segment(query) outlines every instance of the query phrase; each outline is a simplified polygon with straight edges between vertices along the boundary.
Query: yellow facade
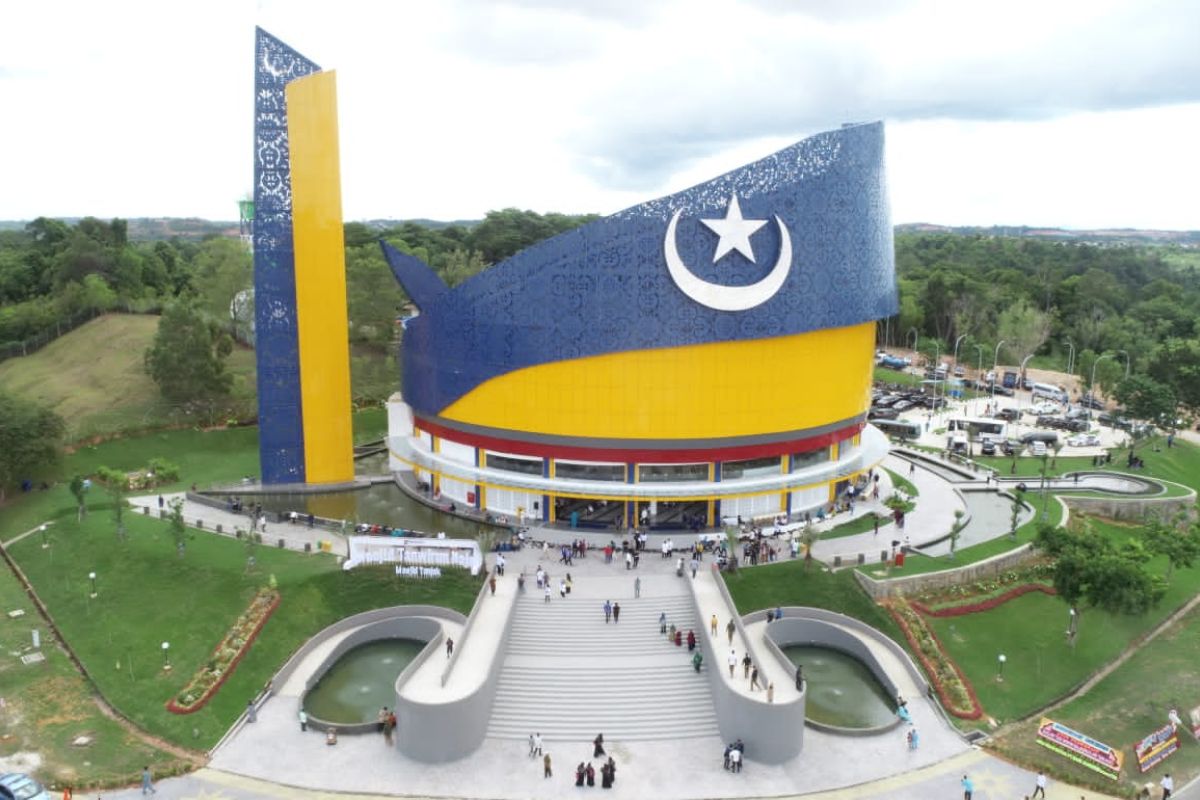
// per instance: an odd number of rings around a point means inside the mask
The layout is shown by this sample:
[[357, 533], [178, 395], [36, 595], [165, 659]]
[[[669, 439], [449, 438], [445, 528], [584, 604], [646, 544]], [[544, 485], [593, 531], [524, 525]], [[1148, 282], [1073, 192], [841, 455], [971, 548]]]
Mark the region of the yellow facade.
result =
[[354, 478], [346, 291], [335, 72], [323, 72], [294, 80], [285, 87], [291, 168], [297, 321], [306, 482], [318, 484], [350, 481]]
[[710, 439], [809, 429], [856, 417], [869, 408], [875, 335], [874, 322], [859, 325], [766, 339], [719, 342], [664, 349], [632, 351], [544, 364], [511, 372], [486, 382], [443, 410], [443, 418], [493, 428], [576, 437], [647, 439]]

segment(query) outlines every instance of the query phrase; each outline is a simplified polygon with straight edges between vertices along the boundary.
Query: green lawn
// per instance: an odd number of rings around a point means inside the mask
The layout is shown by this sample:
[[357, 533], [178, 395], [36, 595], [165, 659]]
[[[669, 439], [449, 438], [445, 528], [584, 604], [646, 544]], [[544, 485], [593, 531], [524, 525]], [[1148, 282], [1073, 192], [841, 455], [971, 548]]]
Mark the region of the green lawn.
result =
[[[143, 368], [143, 354], [150, 345], [157, 330], [158, 316], [113, 314], [99, 317], [63, 336], [36, 353], [0, 363], [0, 388], [55, 409], [67, 422], [67, 441], [78, 441], [95, 436], [167, 426], [194, 424], [194, 419], [161, 397], [157, 387]], [[242, 418], [254, 416], [254, 351], [237, 346], [227, 363], [234, 380], [230, 412]]]
[[[1068, 619], [1068, 607], [1061, 599], [1032, 592], [990, 611], [953, 618], [936, 618], [928, 620], [949, 652], [972, 681], [986, 712], [999, 720], [1011, 720], [1027, 715], [1071, 690], [1191, 598], [1200, 588], [1200, 567], [1175, 571], [1167, 592], [1159, 606], [1143, 616], [1127, 616], [1083, 608], [1075, 648], [1068, 646], [1064, 635]], [[1137, 529], [1094, 521], [1095, 530], [1120, 542], [1137, 536]], [[997, 656], [1002, 652], [1008, 657], [1004, 682], [996, 682]], [[1151, 570], [1165, 575], [1167, 563], [1161, 556], [1147, 563]]]
[[[1200, 749], [1185, 731], [1181, 731], [1181, 748], [1162, 765], [1144, 776], [1138, 772], [1132, 744], [1165, 723], [1167, 709], [1176, 708], [1187, 723], [1187, 710], [1198, 703], [1195, 689], [1200, 677], [1200, 613], [1193, 611], [1139, 651], [1084, 695], [1051, 712], [1050, 717], [1124, 751], [1127, 779], [1123, 784], [1131, 789], [1134, 782], [1158, 781], [1165, 770], [1172, 773], [1178, 787], [1200, 774]], [[1095, 780], [1094, 774], [1035, 744], [1037, 719], [1006, 729], [994, 744], [998, 751], [1034, 768], [1042, 768], [1052, 775], [1078, 783]]]
[[[840, 538], [860, 534], [874, 529], [876, 514], [867, 514], [855, 518], [847, 522], [842, 523], [819, 535], [819, 539], [824, 540]], [[880, 530], [892, 524], [892, 517], [880, 513], [878, 517]]]
[[760, 566], [739, 569], [737, 573], [723, 576], [740, 614], [746, 614], [754, 611], [789, 605], [818, 607], [838, 612], [861, 620], [883, 631], [898, 642], [904, 643], [903, 635], [889, 615], [862, 590], [850, 570], [828, 571], [814, 561], [807, 570], [802, 558]]
[[884, 470], [891, 478], [893, 485], [896, 489], [902, 489], [911, 498], [919, 497], [919, 492], [916, 486], [912, 482], [890, 469], [884, 468]]
[[[1113, 450], [1113, 464], [1099, 469], [1105, 471], [1132, 472], [1136, 474], [1176, 482], [1200, 491], [1200, 447], [1181, 440], [1176, 440], [1174, 447], [1166, 448], [1165, 437], [1155, 436], [1137, 445], [1137, 454], [1144, 459], [1146, 465], [1144, 470], [1131, 471], [1125, 468], [1127, 450]], [[1040, 476], [1041, 460], [1033, 458], [1017, 458], [1015, 472], [1011, 471], [1014, 459], [1007, 457], [991, 458], [982, 456], [976, 460], [995, 469], [1002, 475]], [[1052, 461], [1053, 465], [1048, 474], [1055, 475], [1078, 471], [1098, 471], [1093, 465], [1091, 457], [1059, 457]]]
[[[52, 533], [53, 546], [44, 550], [35, 535], [10, 548], [75, 650], [96, 679], [104, 696], [143, 729], [193, 749], [211, 746], [292, 652], [312, 634], [340, 618], [366, 609], [397, 604], [432, 603], [468, 612], [480, 584], [464, 572], [452, 570], [439, 581], [400, 581], [382, 567], [343, 572], [329, 555], [307, 555], [265, 547], [257, 548], [258, 569], [247, 575], [245, 545], [236, 540], [200, 532], [190, 538], [184, 558], [176, 558], [164, 522], [131, 514], [127, 543], [117, 543], [108, 513], [95, 512], [77, 526], [72, 517], [59, 521]], [[181, 717], [163, 708], [208, 656], [269, 574], [276, 576], [282, 597], [281, 605], [230, 679], [202, 711]], [[162, 671], [161, 641], [169, 641], [173, 671]], [[99, 598], [89, 599], [88, 572], [98, 573]]]
[[[69, 784], [77, 787], [133, 783], [143, 765], [151, 765], [157, 774], [176, 770], [181, 762], [174, 756], [147, 744], [101, 712], [94, 702], [91, 688], [60, 648], [55, 646], [31, 602], [12, 573], [5, 568], [0, 571], [0, 606], [5, 613], [20, 609], [25, 615], [0, 627], [0, 685], [4, 685], [6, 734], [0, 741], [0, 758], [22, 751], [36, 751], [43, 759], [37, 775], [50, 786]], [[45, 662], [28, 667], [21, 664], [18, 656], [31, 646], [31, 630], [40, 629]], [[70, 743], [81, 735], [89, 736], [92, 742], [82, 749]]]

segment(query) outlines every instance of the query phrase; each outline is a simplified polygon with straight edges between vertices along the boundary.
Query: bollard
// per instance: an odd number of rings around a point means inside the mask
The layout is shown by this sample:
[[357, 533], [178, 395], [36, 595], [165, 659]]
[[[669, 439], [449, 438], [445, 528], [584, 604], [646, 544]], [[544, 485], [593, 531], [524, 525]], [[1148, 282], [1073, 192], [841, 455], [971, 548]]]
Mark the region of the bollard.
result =
[[278, 541], [278, 548], [282, 549], [285, 548], [285, 541], [283, 538], [279, 538]]
[[842, 557], [839, 555], [834, 557], [834, 561], [833, 565], [835, 568], [841, 566], [842, 562]]
[[304, 552], [309, 554], [312, 550], [312, 546], [310, 542], [305, 542], [304, 547]]
[[865, 554], [860, 552], [857, 556], [857, 564], [861, 565], [865, 564]]
[[223, 525], [219, 523], [215, 526], [215, 530], [218, 534], [223, 533]]
[[142, 511], [144, 515], [149, 515], [151, 510], [149, 506], [142, 506]]
[[880, 557], [880, 562], [887, 562], [889, 559], [889, 555], [887, 550], [882, 550]]
[[198, 529], [203, 529], [204, 527], [204, 521], [201, 519], [197, 519], [195, 525]]

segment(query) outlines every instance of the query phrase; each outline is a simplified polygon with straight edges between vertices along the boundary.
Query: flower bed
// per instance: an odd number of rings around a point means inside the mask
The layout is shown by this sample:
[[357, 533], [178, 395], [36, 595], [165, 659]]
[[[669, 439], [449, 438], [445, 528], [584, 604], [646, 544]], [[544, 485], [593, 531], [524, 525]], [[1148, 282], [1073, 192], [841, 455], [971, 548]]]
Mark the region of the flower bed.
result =
[[973, 720], [981, 717], [983, 712], [973, 688], [961, 671], [946, 652], [939, 639], [925, 623], [920, 613], [902, 598], [893, 598], [885, 607], [901, 628], [913, 651], [917, 653], [944, 707], [956, 717]]
[[275, 588], [265, 588], [259, 590], [214, 651], [209, 660], [197, 670], [183, 690], [165, 705], [171, 713], [186, 714], [200, 710], [216, 692], [240, 661], [280, 602], [280, 595]]
[[1030, 592], [1039, 591], [1051, 596], [1056, 596], [1057, 592], [1053, 587], [1039, 583], [1031, 583], [1016, 587], [1000, 595], [978, 602], [940, 608], [932, 609], [919, 601], [913, 601], [911, 605], [919, 614], [937, 618], [953, 617], [991, 610], [1007, 602]]

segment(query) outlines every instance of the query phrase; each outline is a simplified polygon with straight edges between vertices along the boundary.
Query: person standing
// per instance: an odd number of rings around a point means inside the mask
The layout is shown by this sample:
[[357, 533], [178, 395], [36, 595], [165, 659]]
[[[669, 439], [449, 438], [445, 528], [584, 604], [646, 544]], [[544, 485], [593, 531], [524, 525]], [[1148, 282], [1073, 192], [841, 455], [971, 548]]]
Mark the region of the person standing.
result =
[[612, 610], [613, 616], [613, 620], [614, 624], [619, 622], [620, 607], [619, 603], [614, 604]]
[[750, 685], [751, 691], [755, 691], [759, 688], [758, 683], [759, 672], [758, 668], [754, 666], [751, 672]]
[[544, 603], [550, 603], [551, 599], [551, 589], [548, 582], [547, 582], [544, 588]]
[[1167, 800], [1172, 796], [1173, 790], [1173, 780], [1171, 777], [1170, 773], [1165, 774], [1160, 783], [1162, 790], [1162, 800]]
[[774, 702], [774, 683], [769, 683], [767, 687], [767, 700], [769, 704]]
[[148, 766], [144, 766], [141, 775], [141, 791], [143, 796], [147, 794], [156, 794], [156, 790], [152, 783], [152, 778]]
[[248, 723], [254, 723], [257, 721], [256, 710], [253, 699], [252, 699], [247, 702], [246, 718]]
[[964, 774], [961, 781], [961, 785], [963, 789], [964, 796], [964, 800], [972, 800], [974, 786], [972, 781], [968, 775]]
[[736, 651], [731, 648], [728, 658], [729, 678], [734, 679], [734, 672], [737, 662]]
[[610, 601], [606, 600], [605, 604], [603, 605], [603, 609], [606, 625], [610, 622], [612, 614], [613, 609], [612, 605]]
[[489, 582], [488, 580], [491, 595], [494, 596], [495, 594], [497, 582], [495, 573], [489, 577]]
[[752, 665], [752, 660], [747, 651], [744, 656], [741, 663], [742, 663], [744, 670], [744, 678], [748, 680], [750, 673], [750, 669]]
[[695, 579], [699, 566], [699, 561], [696, 557], [692, 557], [690, 564], [691, 572], [693, 579]]
[[548, 752], [544, 754], [543, 758], [544, 778], [548, 778], [552, 777], [551, 755]]
[[1036, 777], [1036, 782], [1035, 789], [1031, 797], [1040, 797], [1044, 800], [1047, 781], [1046, 777], [1043, 771], [1039, 770]]
[[604, 740], [603, 734], [599, 733], [593, 742], [594, 746], [594, 751], [593, 758], [599, 758], [607, 754], [603, 746]]
[[660, 613], [659, 621], [660, 629], [660, 634], [666, 635], [667, 631], [667, 619], [665, 611]]
[[532, 743], [533, 749], [531, 753], [532, 756], [538, 756], [543, 754], [543, 742], [539, 731], [532, 736]]
[[732, 643], [736, 629], [734, 620], [731, 618], [726, 627], [727, 636], [730, 645]]
[[718, 634], [718, 619], [716, 614], [712, 614], [710, 622], [710, 627], [711, 635], [714, 637]]
[[301, 731], [306, 733], [307, 727], [307, 723], [308, 719], [307, 714], [304, 708], [299, 709], [298, 717]]
[[450, 658], [453, 652], [454, 646], [454, 641], [451, 637], [447, 637], [446, 644], [446, 654], [447, 658]]
[[641, 586], [641, 581], [640, 576], [635, 579], [634, 588], [635, 594], [635, 598], [640, 598]]

